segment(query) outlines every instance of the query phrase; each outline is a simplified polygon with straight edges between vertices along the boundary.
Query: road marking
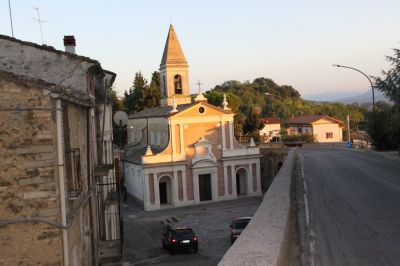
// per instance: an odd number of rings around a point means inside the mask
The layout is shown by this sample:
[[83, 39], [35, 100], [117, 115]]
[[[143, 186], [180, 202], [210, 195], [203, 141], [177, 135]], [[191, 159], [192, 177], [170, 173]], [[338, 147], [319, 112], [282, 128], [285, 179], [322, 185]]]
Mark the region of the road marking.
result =
[[306, 215], [306, 222], [308, 228], [310, 225], [310, 219], [308, 205], [308, 201], [307, 196], [304, 192], [303, 196], [304, 196], [305, 211]]
[[305, 210], [305, 215], [307, 228], [311, 229], [310, 230], [309, 241], [310, 260], [310, 264], [311, 266], [315, 266], [315, 258], [316, 248], [315, 235], [314, 231], [310, 228], [310, 216], [308, 199], [307, 194], [307, 188], [304, 171], [304, 157], [300, 154], [298, 154], [301, 162], [301, 176], [303, 180], [303, 185], [304, 189], [303, 193]]

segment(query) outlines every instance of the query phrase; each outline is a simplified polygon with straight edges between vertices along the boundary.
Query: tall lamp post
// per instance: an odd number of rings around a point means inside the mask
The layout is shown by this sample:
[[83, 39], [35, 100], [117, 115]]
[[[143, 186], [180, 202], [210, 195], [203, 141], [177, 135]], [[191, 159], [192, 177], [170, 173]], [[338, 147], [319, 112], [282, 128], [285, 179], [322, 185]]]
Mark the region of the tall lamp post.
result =
[[265, 95], [275, 97], [282, 101], [284, 100], [279, 96], [274, 94], [272, 94], [267, 92], [266, 94], [265, 92]]
[[335, 64], [333, 64], [334, 67], [338, 67], [345, 68], [349, 69], [354, 70], [360, 73], [366, 77], [370, 83], [372, 91], [372, 105], [373, 113], [375, 113], [375, 102], [374, 91], [374, 87], [372, 82], [370, 78], [363, 72], [358, 69], [352, 67], [346, 66]]

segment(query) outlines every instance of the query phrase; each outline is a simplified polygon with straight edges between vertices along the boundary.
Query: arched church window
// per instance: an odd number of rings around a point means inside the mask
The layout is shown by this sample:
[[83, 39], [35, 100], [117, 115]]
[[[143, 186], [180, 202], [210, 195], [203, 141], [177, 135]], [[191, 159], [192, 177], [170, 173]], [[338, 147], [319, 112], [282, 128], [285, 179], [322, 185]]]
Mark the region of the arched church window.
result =
[[175, 95], [176, 94], [182, 94], [182, 80], [180, 75], [175, 75], [174, 80]]

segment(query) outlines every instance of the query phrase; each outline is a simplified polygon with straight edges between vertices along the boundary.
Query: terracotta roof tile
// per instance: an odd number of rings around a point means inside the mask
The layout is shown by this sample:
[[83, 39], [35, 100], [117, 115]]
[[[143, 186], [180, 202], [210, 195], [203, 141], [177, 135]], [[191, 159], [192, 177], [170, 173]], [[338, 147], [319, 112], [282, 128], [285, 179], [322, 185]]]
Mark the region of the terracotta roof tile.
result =
[[326, 119], [330, 120], [335, 123], [339, 123], [340, 124], [344, 122], [329, 116], [323, 115], [316, 115], [314, 116], [300, 116], [292, 118], [288, 120], [288, 124], [310, 124], [322, 119]]
[[264, 118], [260, 118], [260, 121], [265, 124], [280, 124], [281, 122], [280, 118], [278, 117], [268, 117]]

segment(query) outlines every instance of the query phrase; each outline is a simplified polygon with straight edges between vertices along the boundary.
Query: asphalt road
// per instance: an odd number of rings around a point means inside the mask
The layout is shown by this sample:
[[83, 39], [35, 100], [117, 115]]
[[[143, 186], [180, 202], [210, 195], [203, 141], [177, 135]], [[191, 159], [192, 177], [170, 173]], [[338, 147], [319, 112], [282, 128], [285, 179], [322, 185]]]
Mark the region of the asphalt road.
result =
[[400, 161], [383, 157], [373, 152], [365, 152], [336, 147], [318, 146], [306, 146], [298, 150], [299, 158], [297, 165], [297, 198], [299, 210], [299, 223], [303, 265], [337, 265], [341, 266], [352, 265], [400, 265]]

